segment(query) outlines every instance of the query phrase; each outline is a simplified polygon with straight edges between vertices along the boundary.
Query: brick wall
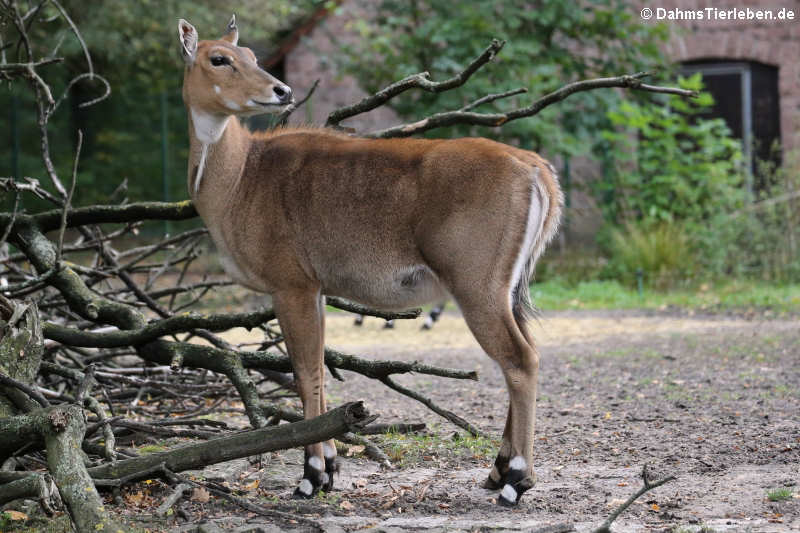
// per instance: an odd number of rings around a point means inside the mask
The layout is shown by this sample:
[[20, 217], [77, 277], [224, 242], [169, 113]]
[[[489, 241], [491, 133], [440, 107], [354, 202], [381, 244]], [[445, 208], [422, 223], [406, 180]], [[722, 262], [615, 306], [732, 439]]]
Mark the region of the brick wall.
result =
[[780, 0], [773, 2], [746, 0], [660, 0], [656, 2], [641, 2], [639, 7], [692, 10], [714, 7], [720, 9], [738, 8], [769, 9], [776, 11], [782, 8], [792, 9], [796, 18], [791, 21], [704, 20], [700, 21], [682, 20], [665, 21], [673, 31], [671, 38], [663, 50], [670, 59], [678, 62], [703, 59], [718, 59], [742, 61], [756, 61], [778, 68], [778, 87], [780, 103], [781, 141], [786, 152], [800, 152], [800, 0]]
[[[291, 121], [294, 125], [308, 124], [323, 125], [329, 113], [337, 108], [355, 103], [367, 94], [359, 88], [354, 78], [339, 74], [330, 58], [338, 53], [339, 47], [355, 41], [358, 37], [348, 28], [348, 24], [357, 17], [368, 16], [368, 4], [361, 0], [346, 0], [335, 12], [329, 15], [313, 32], [310, 37], [302, 40], [285, 59], [285, 80], [293, 89], [297, 97], [303, 97], [316, 79], [320, 79], [320, 84], [312, 98], [311, 103], [293, 114]], [[387, 107], [383, 106], [367, 114], [363, 114], [343, 122], [343, 125], [354, 128], [359, 132], [366, 132], [396, 124], [401, 122], [395, 113]]]

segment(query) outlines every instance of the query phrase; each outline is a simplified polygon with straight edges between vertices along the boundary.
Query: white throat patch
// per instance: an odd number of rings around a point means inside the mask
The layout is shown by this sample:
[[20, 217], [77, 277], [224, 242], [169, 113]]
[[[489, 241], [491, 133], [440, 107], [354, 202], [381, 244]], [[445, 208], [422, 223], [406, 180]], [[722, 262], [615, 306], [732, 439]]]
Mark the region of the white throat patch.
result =
[[190, 111], [195, 134], [197, 138], [202, 144], [201, 154], [195, 178], [194, 191], [197, 194], [203, 174], [209, 145], [218, 142], [221, 138], [231, 117], [227, 116], [214, 115], [191, 108]]

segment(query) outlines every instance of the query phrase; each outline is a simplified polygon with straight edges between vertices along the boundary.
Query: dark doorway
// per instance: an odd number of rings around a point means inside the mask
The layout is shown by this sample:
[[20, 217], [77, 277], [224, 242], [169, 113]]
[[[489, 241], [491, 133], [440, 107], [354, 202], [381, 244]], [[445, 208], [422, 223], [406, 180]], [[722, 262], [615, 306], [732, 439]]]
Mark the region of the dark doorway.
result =
[[752, 172], [753, 179], [750, 185], [755, 191], [761, 190], [770, 185], [767, 181], [769, 177], [759, 162], [767, 162], [780, 166], [780, 122], [778, 84], [778, 68], [756, 62], [712, 60], [699, 60], [684, 63], [682, 69], [683, 73], [687, 75], [701, 72], [707, 90], [714, 98], [715, 104], [708, 116], [712, 118], [722, 118], [731, 129], [733, 135], [742, 140], [744, 153]]

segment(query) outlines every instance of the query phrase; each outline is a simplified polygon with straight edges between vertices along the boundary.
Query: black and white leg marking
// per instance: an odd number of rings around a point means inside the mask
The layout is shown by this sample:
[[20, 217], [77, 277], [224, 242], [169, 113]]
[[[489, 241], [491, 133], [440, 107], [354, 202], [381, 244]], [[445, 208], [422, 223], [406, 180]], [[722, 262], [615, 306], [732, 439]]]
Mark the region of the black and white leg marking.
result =
[[444, 309], [445, 303], [441, 303], [433, 307], [433, 308], [425, 319], [421, 329], [426, 330], [430, 330], [438, 319]]
[[509, 459], [505, 456], [499, 454], [496, 458], [495, 463], [488, 477], [484, 483], [484, 488], [491, 490], [497, 490], [501, 488], [503, 484], [503, 475], [502, 473], [507, 471]]
[[523, 456], [514, 456], [508, 463], [508, 469], [502, 480], [502, 488], [498, 499], [498, 503], [505, 506], [513, 506], [517, 504], [523, 493], [533, 486], [533, 481], [531, 477], [526, 474], [528, 465]]
[[316, 455], [309, 456], [308, 451], [306, 451], [306, 459], [304, 463], [304, 476], [300, 483], [294, 492], [294, 497], [305, 498], [311, 498], [322, 488], [331, 483], [331, 477], [325, 470], [325, 462]]
[[323, 443], [323, 454], [325, 458], [325, 472], [322, 478], [326, 480], [322, 486], [322, 490], [328, 492], [332, 490], [334, 485], [334, 475], [339, 472], [340, 465], [335, 448], [333, 448], [329, 443]]

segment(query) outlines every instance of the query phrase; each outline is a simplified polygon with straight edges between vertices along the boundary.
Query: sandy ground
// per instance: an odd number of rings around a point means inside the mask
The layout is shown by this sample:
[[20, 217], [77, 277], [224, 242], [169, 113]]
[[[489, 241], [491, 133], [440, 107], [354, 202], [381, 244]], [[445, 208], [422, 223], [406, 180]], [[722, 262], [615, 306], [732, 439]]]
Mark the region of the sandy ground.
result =
[[[527, 531], [550, 524], [573, 523], [578, 531], [589, 531], [641, 485], [640, 472], [646, 463], [655, 477], [674, 474], [678, 479], [645, 495], [616, 522], [613, 531], [728, 531], [780, 532], [800, 530], [800, 333], [797, 321], [629, 312], [550, 312], [533, 328], [542, 354], [535, 450], [537, 482], [514, 511], [495, 505], [496, 493], [479, 488], [494, 458], [495, 441], [458, 438], [456, 428], [416, 402], [366, 378], [345, 372], [346, 382], [328, 381], [328, 396], [332, 404], [362, 398], [382, 422], [427, 422], [427, 436], [383, 444], [396, 465], [388, 471], [357, 453], [344, 459], [334, 492], [306, 503], [288, 498], [302, 472], [300, 451], [271, 454], [258, 466], [243, 462], [235, 475], [243, 483], [259, 479], [257, 494], [265, 506], [310, 517], [329, 531]], [[397, 380], [461, 415], [494, 438], [499, 437], [506, 416], [506, 394], [501, 373], [476, 344], [458, 313], [450, 310], [430, 332], [419, 331], [421, 321], [399, 321], [394, 330], [384, 330], [382, 320], [370, 319], [357, 329], [350, 314], [330, 313], [327, 319], [327, 344], [340, 350], [371, 358], [425, 361], [430, 364], [479, 371], [480, 382], [450, 380], [423, 375], [402, 376]], [[244, 531], [264, 518], [219, 518], [217, 525]], [[793, 494], [784, 501], [769, 502], [768, 491], [787, 486]], [[302, 523], [284, 523], [278, 529], [308, 529]], [[241, 341], [248, 335], [236, 331], [231, 337]]]

